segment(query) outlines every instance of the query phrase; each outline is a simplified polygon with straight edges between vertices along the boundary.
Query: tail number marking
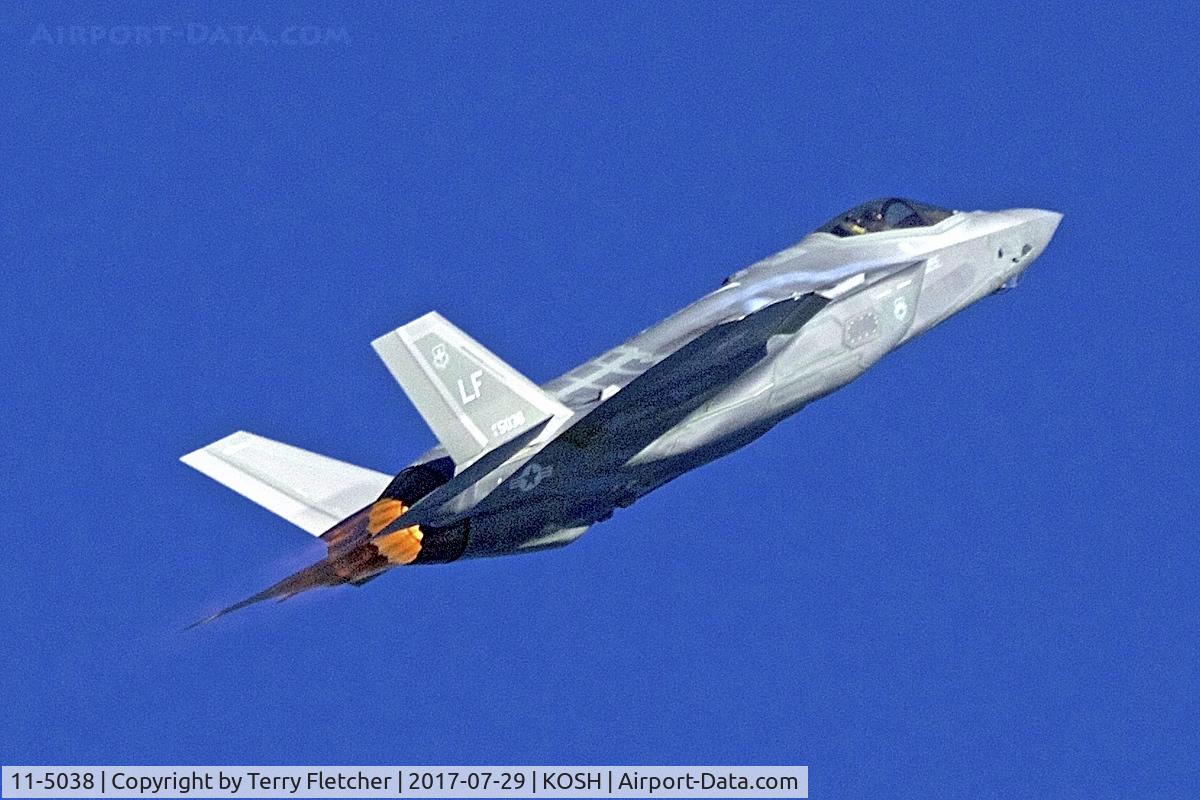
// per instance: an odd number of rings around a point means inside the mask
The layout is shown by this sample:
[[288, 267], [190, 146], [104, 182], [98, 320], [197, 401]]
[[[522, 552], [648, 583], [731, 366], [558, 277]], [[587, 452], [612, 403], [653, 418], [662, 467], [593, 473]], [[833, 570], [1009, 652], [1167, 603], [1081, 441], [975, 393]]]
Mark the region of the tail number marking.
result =
[[522, 410], [495, 422], [491, 426], [491, 433], [494, 438], [500, 437], [519, 429], [525, 425], [526, 419]]

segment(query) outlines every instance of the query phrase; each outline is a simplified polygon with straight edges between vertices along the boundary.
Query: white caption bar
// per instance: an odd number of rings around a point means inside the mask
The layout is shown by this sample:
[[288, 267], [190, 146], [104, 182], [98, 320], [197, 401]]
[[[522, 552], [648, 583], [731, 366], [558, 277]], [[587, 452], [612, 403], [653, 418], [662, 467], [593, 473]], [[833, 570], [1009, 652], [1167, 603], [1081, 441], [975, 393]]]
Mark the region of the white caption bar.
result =
[[509, 798], [655, 797], [668, 798], [808, 798], [808, 768], [804, 766], [236, 766], [4, 766], [0, 794], [6, 798], [149, 798], [153, 797], [240, 798], [306, 797], [311, 798], [447, 798], [470, 797]]

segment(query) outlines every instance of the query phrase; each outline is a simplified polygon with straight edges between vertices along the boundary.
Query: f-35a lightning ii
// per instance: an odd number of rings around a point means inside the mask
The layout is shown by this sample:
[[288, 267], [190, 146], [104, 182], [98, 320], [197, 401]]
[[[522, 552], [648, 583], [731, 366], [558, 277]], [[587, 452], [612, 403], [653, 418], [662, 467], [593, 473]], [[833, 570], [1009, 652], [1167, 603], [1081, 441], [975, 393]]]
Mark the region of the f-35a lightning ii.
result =
[[1051, 240], [1062, 215], [1041, 209], [959, 212], [892, 197], [866, 203], [839, 215], [793, 246], [731, 275], [719, 288], [643, 332], [539, 388], [438, 314], [432, 312], [373, 341], [373, 347], [441, 443], [393, 477], [240, 431], [182, 457], [184, 462], [323, 540], [327, 557], [209, 619], [268, 598], [284, 599], [313, 587], [363, 583], [394, 567], [526, 553], [569, 544], [595, 523], [678, 476], [747, 444], [808, 404], [855, 379], [883, 356], [981, 298], [1011, 287]]

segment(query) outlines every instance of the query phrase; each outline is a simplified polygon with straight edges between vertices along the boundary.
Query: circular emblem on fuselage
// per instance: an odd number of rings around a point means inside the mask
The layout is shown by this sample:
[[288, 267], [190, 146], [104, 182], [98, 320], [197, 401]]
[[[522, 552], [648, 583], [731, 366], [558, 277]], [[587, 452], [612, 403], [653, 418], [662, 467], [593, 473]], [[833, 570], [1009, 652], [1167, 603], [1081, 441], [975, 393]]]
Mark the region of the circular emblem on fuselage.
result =
[[899, 321], [903, 321], [907, 318], [909, 311], [907, 300], [903, 297], [897, 297], [894, 302], [893, 307], [893, 311], [895, 318]]
[[845, 334], [845, 343], [851, 347], [857, 347], [874, 338], [879, 329], [879, 320], [875, 311], [871, 310], [853, 319], [847, 324]]
[[515, 483], [516, 487], [522, 492], [528, 492], [535, 488], [541, 481], [549, 477], [553, 474], [553, 467], [548, 465], [544, 466], [540, 465], [535, 462], [531, 462], [525, 467], [517, 477]]

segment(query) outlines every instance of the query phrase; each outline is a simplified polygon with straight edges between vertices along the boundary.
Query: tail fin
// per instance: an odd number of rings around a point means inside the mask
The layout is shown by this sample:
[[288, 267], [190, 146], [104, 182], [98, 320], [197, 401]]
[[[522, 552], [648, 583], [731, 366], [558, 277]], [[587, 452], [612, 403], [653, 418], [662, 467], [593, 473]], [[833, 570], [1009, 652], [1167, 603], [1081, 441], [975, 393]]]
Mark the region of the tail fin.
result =
[[435, 312], [431, 312], [373, 341], [371, 344], [460, 470], [477, 457], [552, 417], [570, 415], [568, 409]]

